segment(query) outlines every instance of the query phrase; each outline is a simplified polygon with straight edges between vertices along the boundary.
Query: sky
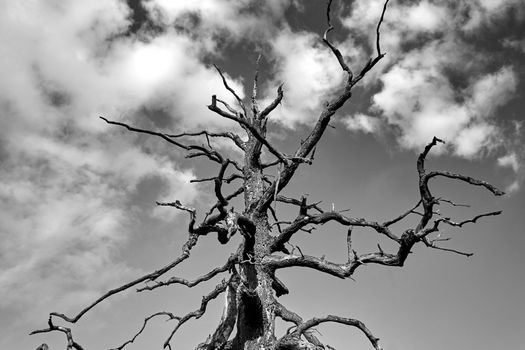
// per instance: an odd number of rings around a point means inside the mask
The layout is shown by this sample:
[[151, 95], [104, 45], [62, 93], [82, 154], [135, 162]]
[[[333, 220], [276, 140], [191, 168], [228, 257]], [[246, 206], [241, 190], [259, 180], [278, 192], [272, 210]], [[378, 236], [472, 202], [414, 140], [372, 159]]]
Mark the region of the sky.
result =
[[[72, 315], [106, 291], [172, 261], [186, 238], [187, 216], [155, 205], [155, 201], [179, 201], [203, 211], [214, 197], [209, 185], [188, 182], [217, 172], [211, 164], [186, 159], [180, 151], [155, 138], [138, 135], [104, 123], [98, 116], [161, 131], [238, 130], [236, 126], [206, 110], [212, 95], [231, 100], [212, 64], [220, 66], [233, 87], [244, 97], [250, 94], [256, 59], [260, 53], [260, 103], [271, 101], [279, 84], [284, 83], [284, 100], [269, 119], [269, 138], [284, 153], [292, 153], [314, 123], [324, 103], [345, 79], [342, 70], [320, 39], [326, 27], [325, 1], [307, 0], [206, 0], [196, 1], [38, 0], [16, 1], [0, 0], [0, 273], [0, 349], [34, 349], [45, 341], [53, 350], [67, 347], [63, 334], [27, 335], [34, 329], [46, 327], [48, 312], [57, 311]], [[447, 142], [431, 151], [428, 168], [458, 172], [486, 180], [508, 193], [497, 198], [482, 189], [440, 179], [431, 183], [432, 193], [472, 207], [439, 206], [443, 213], [462, 221], [484, 212], [503, 210], [503, 214], [457, 230], [445, 229], [446, 247], [474, 253], [470, 258], [417, 246], [403, 268], [362, 267], [351, 280], [338, 280], [302, 269], [283, 270], [279, 276], [292, 292], [280, 301], [305, 318], [331, 314], [362, 319], [388, 350], [522, 348], [525, 325], [525, 239], [522, 230], [525, 171], [525, 4], [519, 0], [473, 0], [409, 1], [391, 0], [381, 31], [381, 48], [387, 55], [361, 82], [343, 109], [339, 110], [317, 150], [315, 164], [302, 167], [284, 194], [320, 201], [325, 208], [351, 209], [346, 215], [382, 221], [396, 216], [418, 201], [416, 156], [435, 135]], [[137, 331], [148, 314], [163, 310], [181, 315], [198, 307], [201, 295], [211, 290], [219, 279], [198, 288], [173, 287], [147, 293], [128, 292], [110, 299], [90, 312], [73, 327], [75, 339], [87, 349], [106, 349], [120, 345]], [[331, 38], [355, 72], [374, 54], [375, 28], [383, 3], [376, 0], [333, 1]], [[337, 261], [345, 260], [345, 229], [331, 224], [293, 239], [303, 252]], [[239, 241], [221, 247], [213, 236], [201, 241], [189, 261], [174, 272], [174, 276], [194, 277], [224, 262]], [[209, 314], [182, 327], [176, 338], [177, 349], [191, 348], [204, 341], [219, 321], [222, 299], [210, 305]], [[362, 333], [335, 325], [318, 327], [323, 342], [337, 348], [371, 348]], [[174, 324], [158, 319], [128, 349], [160, 349]], [[354, 247], [360, 252], [374, 251], [378, 242], [387, 250], [394, 248], [368, 230], [356, 230]], [[295, 211], [278, 203], [282, 218], [294, 218]], [[233, 157], [239, 156], [227, 143], [215, 144]], [[401, 232], [415, 223], [409, 220], [395, 227]]]

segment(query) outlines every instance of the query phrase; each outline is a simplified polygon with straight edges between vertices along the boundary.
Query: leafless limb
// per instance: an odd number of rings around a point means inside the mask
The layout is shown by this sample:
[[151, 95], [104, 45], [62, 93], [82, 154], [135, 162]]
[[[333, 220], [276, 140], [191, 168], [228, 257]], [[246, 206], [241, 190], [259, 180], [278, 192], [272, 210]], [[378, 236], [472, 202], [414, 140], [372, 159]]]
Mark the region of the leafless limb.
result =
[[[225, 197], [224, 198], [228, 201], [236, 197], [244, 192], [244, 187], [241, 187], [239, 188], [231, 194]], [[207, 219], [213, 212], [218, 207], [219, 203], [217, 203], [213, 205], [206, 214], [205, 219]]]
[[[294, 198], [287, 197], [282, 195], [278, 195], [276, 200], [280, 202], [281, 202], [294, 205], [301, 207], [303, 205], [302, 201]], [[314, 209], [320, 213], [324, 213], [324, 211], [318, 206], [321, 202], [320, 201], [315, 203], [309, 204], [307, 204], [305, 208], [306, 210], [313, 209]]]
[[60, 318], [70, 323], [76, 323], [85, 313], [104, 300], [116, 294], [124, 291], [140, 283], [147, 281], [152, 281], [156, 279], [172, 269], [190, 256], [190, 250], [196, 245], [199, 235], [190, 233], [188, 239], [182, 247], [182, 254], [176, 259], [169, 264], [160, 269], [136, 279], [133, 281], [111, 290], [107, 292], [92, 303], [83, 309], [74, 317], [69, 317], [61, 313], [54, 312], [50, 313], [50, 317], [55, 316]]
[[197, 348], [197, 350], [212, 350], [221, 349], [227, 342], [236, 322], [238, 305], [237, 304], [237, 297], [239, 284], [239, 280], [236, 275], [231, 280], [226, 289], [225, 302], [224, 310], [219, 324], [212, 335], [204, 344], [200, 344]]
[[299, 336], [305, 333], [309, 329], [323, 323], [332, 322], [339, 323], [355, 327], [362, 331], [376, 350], [381, 350], [381, 347], [379, 345], [379, 338], [375, 337], [371, 332], [365, 325], [364, 323], [356, 319], [348, 318], [341, 317], [332, 315], [329, 315], [324, 317], [314, 318], [304, 322], [300, 325], [297, 328], [291, 335], [292, 336], [294, 335]]
[[450, 252], [468, 257], [472, 256], [474, 254], [472, 253], [468, 253], [453, 249], [449, 248], [447, 248], [435, 245], [434, 242], [435, 241], [429, 241], [428, 239], [424, 238], [423, 237], [422, 241], [427, 247], [439, 250]]
[[[281, 304], [274, 299], [275, 311], [276, 315], [285, 321], [294, 323], [298, 327], [303, 323], [303, 319], [299, 315], [294, 312], [289, 310]], [[322, 348], [323, 344], [310, 332], [304, 332], [303, 334], [309, 343]]]
[[67, 350], [84, 350], [84, 349], [81, 345], [74, 341], [72, 334], [71, 329], [66, 327], [61, 326], [57, 326], [53, 324], [51, 315], [50, 317], [49, 315], [48, 322], [48, 328], [36, 330], [31, 332], [30, 335], [55, 331], [59, 331], [65, 334], [67, 339]]
[[414, 210], [420, 205], [422, 201], [420, 199], [416, 204], [415, 206], [408, 210], [404, 213], [397, 217], [391, 220], [387, 221], [382, 224], [382, 226], [388, 227], [402, 220], [410, 214], [414, 214], [415, 213]]
[[441, 198], [439, 198], [435, 199], [441, 203], [442, 202], [447, 203], [455, 207], [470, 207], [470, 205], [466, 204], [462, 204], [454, 203], [453, 201]]
[[253, 120], [255, 120], [258, 118], [259, 112], [257, 100], [258, 84], [259, 66], [262, 56], [263, 55], [259, 54], [256, 61], [256, 67], [254, 77], [252, 95], [251, 99], [252, 105]]
[[179, 320], [180, 318], [176, 316], [175, 316], [170, 312], [161, 311], [153, 314], [149, 316], [144, 319], [142, 327], [139, 330], [132, 338], [128, 340], [124, 343], [117, 347], [109, 350], [121, 350], [128, 345], [133, 343], [142, 333], [145, 329], [147, 324], [151, 319], [156, 317], [159, 316], [168, 316], [168, 320]]
[[233, 89], [229, 86], [227, 81], [224, 75], [220, 69], [217, 65], [213, 65], [221, 77], [223, 82], [223, 84], [228, 91], [234, 96], [237, 101], [243, 112], [243, 115], [241, 115], [241, 118], [246, 118], [247, 114], [245, 106], [242, 100]]
[[328, 28], [325, 31], [323, 37], [323, 41], [331, 50], [334, 55], [337, 59], [343, 71], [347, 72], [348, 76], [348, 81], [352, 82], [353, 74], [351, 70], [345, 62], [343, 57], [340, 51], [329, 41], [327, 37], [329, 32], [333, 30], [334, 28], [331, 23], [331, 18], [330, 16], [332, 0], [328, 0], [327, 9], [326, 13], [327, 17]]
[[[228, 184], [235, 180], [240, 179], [244, 179], [243, 175], [239, 174], [233, 174], [228, 177], [224, 178], [221, 180]], [[217, 178], [215, 177], [207, 177], [209, 178], [194, 179], [190, 180], [190, 183], [195, 183], [204, 182], [213, 181]]]
[[425, 167], [425, 163], [426, 157], [432, 148], [438, 143], [444, 143], [444, 141], [436, 137], [434, 137], [432, 141], [426, 146], [424, 150], [419, 156], [417, 162], [417, 168], [419, 176], [419, 189], [421, 197], [421, 201], [423, 206], [423, 214], [421, 219], [416, 228], [416, 232], [423, 230], [431, 219], [435, 213], [433, 209], [434, 205], [439, 203], [439, 200], [433, 197], [428, 186], [428, 182], [432, 177], [441, 176], [459, 180], [476, 186], [480, 186], [485, 188], [497, 196], [503, 195], [504, 193], [489, 183], [466, 176], [460, 174], [456, 174], [444, 171], [433, 171], [427, 174]]
[[188, 157], [204, 156], [213, 161], [221, 164], [223, 157], [215, 150], [209, 150], [204, 147], [197, 145], [186, 145], [173, 139], [167, 134], [153, 131], [145, 129], [136, 128], [129, 125], [125, 123], [113, 121], [107, 119], [101, 116], [100, 119], [104, 120], [106, 123], [119, 126], [124, 127], [130, 131], [140, 133], [152, 135], [160, 137], [166, 141], [187, 151], [194, 151], [196, 152], [187, 156]]
[[199, 319], [205, 312], [207, 308], [208, 303], [212, 300], [216, 298], [225, 291], [229, 283], [234, 280], [232, 276], [229, 281], [224, 280], [215, 287], [215, 289], [203, 297], [199, 308], [193, 311], [188, 313], [180, 318], [178, 324], [174, 328], [165, 342], [164, 347], [168, 347], [171, 340], [178, 329], [185, 323], [189, 320], [193, 318]]
[[229, 139], [234, 142], [236, 146], [238, 146], [241, 150], [245, 151], [245, 144], [243, 140], [236, 134], [229, 132], [209, 132], [205, 130], [197, 132], [187, 132], [176, 134], [165, 134], [170, 138], [192, 137], [197, 136], [205, 135], [207, 137], [221, 138], [225, 138]]
[[177, 277], [172, 277], [165, 281], [155, 281], [154, 285], [147, 286], [137, 289], [137, 292], [141, 292], [147, 290], [153, 290], [157, 288], [169, 285], [176, 284], [181, 284], [191, 288], [201, 283], [209, 280], [221, 273], [230, 270], [238, 260], [237, 254], [232, 254], [224, 265], [217, 267], [205, 274], [196, 278], [192, 281], [185, 279]]
[[[353, 86], [357, 84], [366, 74], [372, 68], [384, 57], [384, 53], [379, 50], [376, 57], [367, 63], [358, 76], [347, 82], [342, 90], [330, 101], [326, 103], [315, 125], [306, 139], [302, 142], [300, 146], [294, 154], [294, 157], [306, 159], [310, 153], [314, 150], [329, 124], [332, 116], [337, 112], [352, 95], [351, 91]], [[275, 195], [279, 193], [284, 187], [286, 187], [298, 168], [299, 163], [295, 162], [282, 162], [286, 165], [281, 174], [279, 185], [275, 182], [268, 188], [258, 202], [252, 203], [250, 210], [263, 211], [267, 209], [275, 198]], [[388, 2], [387, 0], [384, 7], [379, 21], [377, 27], [376, 34], [379, 33], [380, 27], [383, 21]], [[328, 20], [329, 18], [329, 8], [328, 10]], [[379, 42], [379, 37], [377, 37], [377, 42]]]
[[369, 227], [395, 241], [399, 243], [400, 239], [391, 232], [389, 228], [376, 222], [370, 221], [360, 218], [349, 218], [337, 212], [326, 212], [322, 214], [301, 216], [296, 219], [291, 225], [284, 229], [282, 233], [273, 240], [272, 247], [272, 251], [278, 250], [278, 248], [290, 239], [293, 235], [295, 233], [308, 224], [323, 224], [330, 221], [334, 221], [346, 226], [352, 226]]
[[495, 216], [499, 215], [503, 212], [501, 211], [493, 211], [495, 212], [483, 213], [485, 214], [480, 214], [471, 219], [459, 222], [454, 222], [447, 218], [443, 221], [449, 225], [457, 227], [461, 227], [465, 224], [470, 223], [476, 223], [479, 218], [490, 216]]
[[275, 99], [259, 114], [259, 119], [262, 120], [267, 120], [267, 116], [280, 104], [284, 96], [283, 89], [283, 83], [282, 83], [278, 86], [277, 91], [277, 95]]
[[276, 149], [266, 140], [264, 136], [260, 134], [258, 130], [250, 123], [245, 119], [239, 117], [233, 114], [227, 112], [219, 108], [216, 103], [217, 100], [214, 94], [212, 97], [212, 104], [208, 105], [208, 109], [220, 115], [225, 118], [235, 121], [246, 128], [252, 135], [268, 149], [270, 153], [277, 157], [280, 161], [286, 164], [289, 162], [285, 155], [284, 155]]

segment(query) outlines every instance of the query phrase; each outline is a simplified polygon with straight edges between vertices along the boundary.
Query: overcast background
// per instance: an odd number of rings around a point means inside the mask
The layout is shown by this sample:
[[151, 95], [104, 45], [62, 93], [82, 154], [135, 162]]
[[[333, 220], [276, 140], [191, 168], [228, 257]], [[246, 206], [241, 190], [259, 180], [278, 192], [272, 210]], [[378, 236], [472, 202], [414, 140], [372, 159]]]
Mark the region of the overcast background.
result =
[[[99, 115], [147, 128], [170, 131], [230, 129], [235, 126], [206, 110], [213, 94], [230, 99], [211, 63], [220, 64], [238, 92], [249, 91], [257, 55], [262, 52], [260, 100], [271, 99], [278, 84], [284, 82], [285, 99], [270, 120], [271, 139], [283, 152], [291, 153], [312, 125], [328, 96], [344, 79], [339, 65], [319, 39], [326, 26], [325, 1], [187, 0], [1, 1], [0, 6], [0, 328], [0, 349], [34, 349], [45, 341], [53, 350], [67, 347], [63, 334], [27, 335], [32, 330], [45, 327], [50, 310], [73, 315], [107, 290], [170, 262], [186, 238], [186, 215], [153, 206], [156, 200], [178, 200], [201, 210], [210, 200], [210, 186], [189, 184], [190, 179], [217, 171], [209, 165], [187, 161], [179, 151], [151, 137], [134, 135], [101, 122]], [[434, 195], [469, 204], [472, 208], [439, 208], [456, 219], [469, 218], [481, 212], [504, 210], [502, 216], [486, 218], [461, 230], [446, 230], [442, 235], [454, 237], [445, 246], [475, 253], [469, 258], [417, 246], [403, 268], [364, 267], [350, 280], [341, 281], [297, 268], [279, 275], [292, 292], [280, 301], [306, 318], [330, 313], [362, 319], [388, 350], [443, 349], [520, 349], [525, 328], [525, 242], [522, 223], [525, 202], [522, 188], [524, 177], [525, 6], [521, 0], [391, 1], [382, 29], [381, 46], [387, 54], [338, 113], [317, 150], [315, 165], [303, 167], [286, 195], [308, 194], [311, 201], [323, 200], [324, 208], [351, 209], [348, 215], [380, 221], [394, 217], [418, 201], [416, 156], [435, 134], [448, 142], [433, 151], [428, 168], [454, 171], [484, 179], [508, 192], [498, 199], [482, 189], [442, 180], [431, 183]], [[145, 316], [163, 309], [180, 315], [199, 307], [201, 294], [213, 289], [213, 282], [194, 290], [178, 287], [114, 297], [90, 312], [74, 328], [75, 339], [87, 349], [105, 349], [120, 345], [139, 329]], [[372, 54], [375, 27], [383, 1], [358, 0], [333, 3], [333, 38], [356, 72]], [[337, 261], [345, 259], [345, 229], [329, 224], [311, 235], [298, 234], [295, 242], [304, 252]], [[195, 249], [190, 261], [175, 272], [176, 276], [193, 277], [224, 261], [239, 241], [221, 247], [212, 236]], [[206, 339], [220, 319], [221, 298], [210, 305], [210, 314], [182, 327], [174, 342], [177, 349], [189, 349]], [[371, 348], [361, 333], [335, 325], [319, 327], [322, 341], [337, 348]], [[157, 319], [130, 349], [159, 349], [174, 324]], [[368, 230], [355, 230], [355, 247], [359, 253], [376, 250], [377, 241], [391, 248]], [[297, 214], [278, 203], [283, 218]], [[399, 232], [413, 224], [410, 220], [395, 227]], [[232, 152], [226, 143], [220, 145], [225, 152]]]

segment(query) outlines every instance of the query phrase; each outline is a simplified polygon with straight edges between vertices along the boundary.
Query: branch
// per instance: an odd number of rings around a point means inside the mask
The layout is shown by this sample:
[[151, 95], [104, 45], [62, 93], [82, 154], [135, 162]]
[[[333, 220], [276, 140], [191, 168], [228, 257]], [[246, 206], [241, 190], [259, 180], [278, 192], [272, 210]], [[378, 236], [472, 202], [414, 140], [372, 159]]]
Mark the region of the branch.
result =
[[414, 211], [422, 202], [420, 199], [415, 206], [408, 210], [404, 213], [397, 217], [391, 220], [385, 222], [381, 225], [387, 227], [400, 221], [410, 214], [412, 213], [416, 213]]
[[228, 85], [227, 81], [224, 76], [222, 72], [218, 66], [214, 64], [215, 65], [213, 65], [220, 75], [222, 79], [224, 85], [227, 90], [234, 96], [237, 101], [239, 105], [242, 109], [245, 117], [247, 116], [247, 114], [245, 106], [242, 100], [232, 88]]
[[496, 212], [491, 212], [478, 215], [471, 219], [460, 222], [454, 222], [447, 218], [446, 218], [442, 221], [446, 223], [449, 225], [457, 227], [461, 227], [465, 224], [470, 223], [476, 223], [479, 218], [490, 216], [495, 216], [499, 215], [503, 212], [501, 211], [494, 211]]
[[252, 95], [251, 99], [252, 105], [253, 120], [257, 119], [259, 111], [258, 108], [257, 98], [258, 82], [259, 66], [262, 55], [260, 54], [259, 54], [256, 61], [256, 66], [253, 85]]
[[[280, 202], [281, 202], [294, 205], [301, 207], [303, 205], [301, 200], [284, 196], [282, 195], [278, 195], [276, 200]], [[320, 213], [324, 213], [324, 211], [320, 208], [317, 206], [322, 202], [318, 202], [311, 204], [307, 204], [306, 207], [307, 210], [312, 209], [314, 209]]]
[[133, 281], [109, 291], [100, 297], [94, 302], [83, 309], [75, 316], [71, 318], [63, 314], [55, 312], [50, 313], [50, 316], [56, 316], [70, 323], [76, 323], [85, 313], [104, 300], [115, 294], [119, 293], [147, 280], [154, 280], [172, 269], [190, 256], [190, 250], [196, 245], [199, 235], [190, 233], [189, 238], [183, 246], [182, 249], [182, 254], [176, 259], [169, 264], [160, 269], [145, 275]]
[[[228, 201], [229, 201], [244, 192], [244, 187], [241, 187], [236, 190], [236, 191], [229, 195], [224, 198]], [[205, 217], [207, 218], [208, 216], [212, 214], [213, 211], [218, 208], [219, 203], [216, 203], [216, 204], [212, 206], [208, 212], [207, 212]]]
[[124, 127], [130, 131], [138, 133], [142, 133], [157, 136], [174, 145], [183, 149], [187, 151], [195, 150], [199, 152], [187, 155], [187, 157], [204, 156], [213, 161], [221, 164], [223, 157], [215, 150], [209, 150], [204, 147], [196, 145], [186, 145], [179, 142], [175, 140], [167, 134], [153, 131], [145, 129], [136, 128], [129, 125], [125, 123], [120, 122], [112, 121], [100, 116], [99, 118], [105, 121], [106, 123], [119, 126]]
[[[223, 179], [222, 181], [228, 184], [237, 179], [244, 179], [244, 176], [240, 174], [233, 174], [228, 177]], [[211, 177], [207, 178], [195, 179], [190, 180], [190, 183], [194, 183], [211, 181], [215, 181], [216, 177]]]
[[199, 350], [211, 350], [222, 349], [225, 344], [227, 343], [228, 339], [232, 332], [237, 318], [237, 290], [239, 283], [239, 279], [235, 278], [229, 283], [226, 290], [225, 300], [225, 304], [220, 322], [213, 334], [204, 344], [200, 344], [197, 348]]
[[326, 15], [327, 15], [327, 19], [328, 27], [325, 31], [323, 37], [323, 41], [331, 50], [334, 55], [337, 59], [341, 67], [344, 71], [348, 73], [348, 81], [352, 81], [353, 75], [351, 70], [345, 62], [343, 57], [341, 53], [327, 38], [328, 33], [334, 29], [331, 23], [330, 13], [331, 9], [332, 0], [328, 0]]
[[190, 222], [188, 228], [188, 232], [193, 233], [195, 233], [195, 229], [194, 227], [196, 219], [196, 211], [194, 208], [188, 207], [182, 204], [179, 200], [175, 200], [175, 202], [157, 202], [155, 203], [159, 206], [171, 206], [176, 208], [180, 210], [188, 212], [190, 217]]
[[[308, 136], [296, 151], [294, 157], [306, 159], [316, 146], [323, 135], [330, 122], [331, 118], [344, 104], [351, 96], [351, 88], [358, 83], [365, 75], [371, 69], [384, 57], [384, 53], [379, 50], [376, 57], [370, 60], [362, 70], [358, 77], [348, 80], [341, 92], [325, 105], [314, 127]], [[259, 201], [247, 210], [255, 210], [260, 212], [265, 211], [275, 198], [274, 195], [279, 193], [284, 188], [285, 188], [297, 170], [299, 163], [295, 162], [290, 163], [282, 162], [287, 165], [282, 172], [279, 184], [274, 183], [264, 192]], [[377, 46], [380, 50], [379, 43], [379, 30], [384, 18], [387, 6], [388, 0], [386, 0], [376, 31], [377, 37]], [[327, 12], [329, 20], [329, 7]]]
[[386, 0], [384, 4], [380, 19], [378, 22], [376, 29], [376, 46], [377, 54], [375, 58], [369, 60], [367, 64], [363, 68], [358, 76], [351, 81], [351, 85], [353, 86], [359, 82], [366, 74], [369, 70], [370, 71], [386, 54], [381, 52], [380, 43], [380, 27], [383, 22], [389, 0]]
[[437, 246], [434, 243], [434, 242], [429, 241], [425, 238], [422, 239], [422, 240], [425, 244], [427, 247], [439, 250], [450, 252], [468, 257], [472, 256], [474, 254], [472, 253], [468, 253], [460, 251], [454, 249]]
[[272, 243], [271, 247], [271, 251], [281, 250], [278, 248], [290, 240], [291, 237], [303, 227], [309, 224], [323, 224], [330, 221], [335, 221], [346, 226], [353, 226], [368, 227], [372, 228], [377, 232], [386, 236], [394, 241], [399, 243], [400, 239], [391, 232], [387, 227], [376, 222], [370, 221], [360, 218], [349, 218], [337, 212], [327, 212], [315, 215], [308, 215], [299, 217], [289, 226], [283, 230], [281, 234], [276, 237]]
[[186, 132], [178, 134], [166, 134], [169, 138], [190, 137], [204, 135], [207, 137], [227, 138], [234, 142], [241, 150], [245, 151], [245, 144], [243, 140], [236, 134], [229, 132], [209, 132], [204, 130], [197, 132]]
[[153, 314], [149, 316], [144, 319], [143, 324], [139, 331], [130, 339], [128, 340], [117, 348], [109, 349], [112, 350], [121, 350], [128, 345], [134, 342], [138, 337], [145, 329], [148, 322], [153, 318], [157, 316], [168, 316], [168, 320], [172, 320], [175, 319], [179, 320], [181, 318], [174, 316], [172, 313], [168, 312], [162, 311]]
[[328, 322], [332, 322], [339, 323], [355, 327], [362, 331], [366, 336], [376, 350], [382, 350], [378, 343], [380, 338], [375, 337], [370, 331], [364, 324], [364, 323], [356, 319], [346, 318], [341, 317], [332, 315], [327, 316], [318, 318], [313, 318], [301, 324], [292, 334], [295, 334], [299, 336], [305, 333], [309, 329], [318, 325], [322, 323]]
[[171, 340], [178, 329], [185, 323], [192, 318], [198, 319], [205, 313], [207, 308], [207, 304], [212, 300], [216, 298], [225, 291], [230, 282], [233, 281], [233, 275], [229, 281], [224, 280], [219, 284], [215, 288], [215, 289], [203, 297], [199, 308], [181, 317], [176, 327], [172, 331], [169, 336], [166, 340], [164, 344], [164, 348], [170, 347]]
[[209, 280], [216, 276], [220, 273], [225, 272], [232, 268], [238, 259], [237, 254], [232, 254], [224, 265], [217, 267], [205, 274], [191, 281], [181, 278], [176, 277], [172, 277], [166, 281], [156, 282], [156, 284], [151, 286], [147, 286], [137, 289], [137, 292], [141, 292], [147, 290], [153, 290], [160, 287], [169, 285], [174, 284], [181, 284], [191, 288], [201, 283]]
[[[275, 315], [279, 317], [285, 321], [294, 323], [297, 327], [298, 326], [303, 323], [303, 319], [299, 315], [294, 312], [289, 310], [281, 304], [278, 301], [274, 300], [275, 310]], [[323, 347], [321, 343], [311, 332], [305, 332], [304, 335], [308, 342], [317, 346]]]
[[417, 162], [417, 169], [419, 177], [419, 188], [423, 209], [422, 217], [416, 228], [416, 232], [423, 230], [434, 215], [434, 211], [433, 209], [434, 205], [439, 203], [440, 199], [433, 198], [428, 185], [429, 180], [434, 177], [441, 176], [459, 180], [476, 186], [480, 186], [484, 187], [495, 195], [498, 196], [503, 195], [504, 193], [487, 182], [475, 179], [464, 175], [441, 171], [434, 171], [426, 174], [425, 165], [426, 157], [432, 148], [439, 142], [444, 144], [444, 141], [436, 137], [434, 137], [432, 141], [427, 145], [419, 156]]
[[278, 87], [277, 91], [277, 95], [275, 99], [259, 114], [259, 119], [262, 120], [266, 117], [280, 104], [282, 100], [284, 95], [283, 92], [283, 83], [281, 83]]
[[212, 104], [208, 105], [208, 109], [220, 115], [225, 118], [235, 121], [246, 128], [252, 135], [268, 149], [270, 153], [277, 157], [279, 160], [285, 164], [289, 163], [285, 155], [284, 155], [272, 146], [259, 132], [254, 126], [245, 119], [239, 117], [233, 114], [227, 112], [219, 108], [216, 103], [216, 99], [215, 94], [212, 98]]
[[48, 321], [48, 328], [44, 329], [36, 330], [31, 332], [30, 335], [38, 334], [41, 333], [45, 333], [54, 331], [58, 331], [62, 332], [66, 335], [67, 341], [67, 350], [84, 350], [82, 346], [76, 342], [74, 341], [71, 330], [70, 328], [59, 326], [57, 326], [53, 324], [51, 315], [50, 314]]
[[497, 196], [501, 196], [505, 194], [504, 192], [498, 189], [489, 183], [484, 181], [478, 180], [477, 179], [459, 174], [452, 173], [444, 171], [432, 171], [426, 175], [426, 182], [433, 177], [439, 176], [448, 177], [446, 178], [456, 179], [470, 184], [476, 186], [480, 186], [485, 188], [495, 195]]

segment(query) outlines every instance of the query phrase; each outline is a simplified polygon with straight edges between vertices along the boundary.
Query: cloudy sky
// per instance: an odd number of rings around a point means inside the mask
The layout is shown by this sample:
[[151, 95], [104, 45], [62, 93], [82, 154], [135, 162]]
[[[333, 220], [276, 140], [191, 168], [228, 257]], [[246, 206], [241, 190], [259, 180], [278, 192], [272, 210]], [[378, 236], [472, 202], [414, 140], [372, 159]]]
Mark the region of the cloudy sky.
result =
[[[236, 129], [233, 125], [206, 110], [212, 94], [229, 99], [212, 64], [221, 66], [237, 91], [244, 95], [249, 91], [257, 56], [261, 53], [261, 100], [271, 99], [278, 84], [284, 83], [285, 99], [270, 119], [271, 141], [285, 152], [291, 152], [316, 118], [323, 103], [344, 79], [339, 65], [319, 39], [326, 26], [324, 1], [306, 0], [199, 0], [128, 0], [38, 0], [16, 1], [0, 0], [0, 322], [2, 349], [33, 349], [45, 341], [54, 349], [66, 348], [62, 334], [27, 336], [32, 329], [45, 327], [50, 310], [74, 314], [105, 291], [171, 261], [185, 239], [185, 216], [153, 206], [156, 200], [175, 200], [200, 208], [210, 200], [209, 186], [188, 183], [192, 179], [215, 170], [207, 164], [185, 160], [181, 153], [158, 140], [128, 133], [104, 123], [99, 116], [165, 131]], [[472, 204], [471, 208], [441, 208], [457, 219], [469, 218], [481, 212], [503, 210], [503, 215], [443, 235], [454, 237], [447, 246], [475, 253], [469, 258], [417, 247], [402, 270], [370, 266], [359, 271], [355, 281], [337, 281], [300, 269], [281, 274], [292, 293], [281, 302], [306, 317], [331, 313], [362, 319], [381, 340], [384, 349], [468, 349], [521, 348], [525, 319], [525, 262], [522, 226], [525, 172], [525, 6], [521, 0], [391, 1], [382, 30], [381, 45], [387, 55], [355, 90], [352, 99], [339, 112], [316, 154], [317, 163], [303, 169], [286, 194], [305, 194], [329, 207], [351, 208], [351, 215], [381, 221], [395, 216], [418, 200], [415, 161], [418, 151], [436, 135], [448, 142], [434, 151], [428, 167], [459, 172], [485, 179], [508, 192], [503, 198], [493, 198], [488, 192], [447, 181], [433, 182], [435, 193], [455, 201]], [[214, 287], [209, 285], [194, 291], [180, 288], [115, 297], [82, 319], [74, 330], [77, 341], [90, 350], [116, 347], [134, 333], [148, 314], [162, 310], [183, 314], [199, 306], [201, 293]], [[374, 31], [383, 1], [359, 0], [333, 3], [334, 40], [356, 72], [369, 59], [374, 43]], [[296, 238], [303, 251], [336, 260], [344, 258], [342, 231], [331, 225], [310, 235]], [[207, 239], [196, 251], [192, 261], [177, 271], [177, 276], [192, 277], [223, 261], [235, 247], [234, 242], [219, 249], [216, 239]], [[176, 343], [186, 350], [203, 341], [217, 323], [221, 307], [218, 301], [207, 316], [182, 329]], [[370, 347], [360, 333], [337, 326], [319, 328], [324, 342], [340, 349], [353, 346]], [[160, 348], [173, 324], [158, 320], [131, 349]], [[361, 252], [374, 249], [378, 238], [356, 232], [356, 249]], [[233, 152], [226, 144], [217, 144], [226, 152]]]

